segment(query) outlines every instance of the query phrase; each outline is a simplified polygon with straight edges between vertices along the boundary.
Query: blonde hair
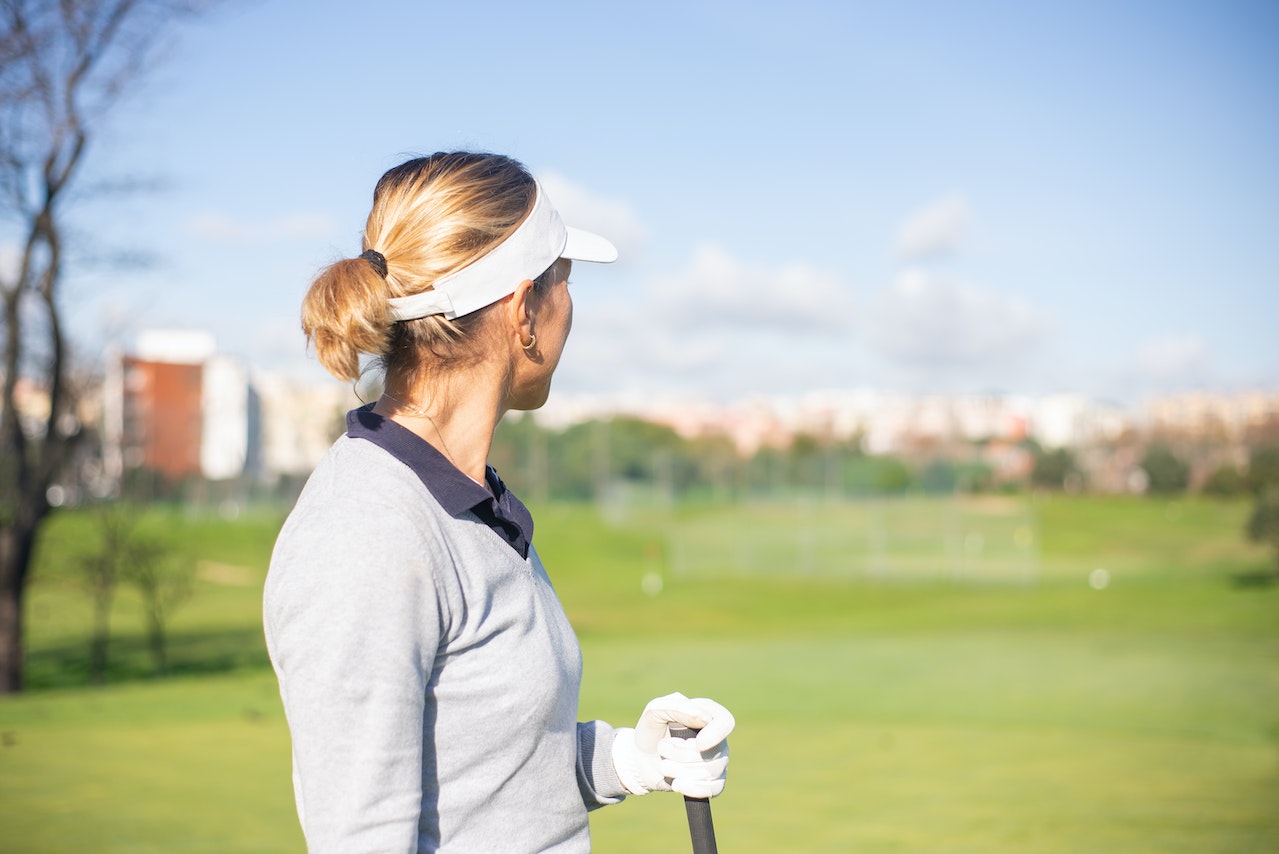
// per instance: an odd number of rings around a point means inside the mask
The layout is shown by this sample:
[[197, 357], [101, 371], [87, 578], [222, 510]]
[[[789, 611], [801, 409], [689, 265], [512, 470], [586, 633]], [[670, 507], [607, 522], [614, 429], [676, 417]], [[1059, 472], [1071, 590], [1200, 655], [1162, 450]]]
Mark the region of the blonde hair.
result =
[[362, 249], [378, 251], [387, 261], [385, 278], [363, 257], [339, 260], [322, 271], [313, 282], [302, 304], [302, 328], [322, 365], [337, 378], [355, 382], [361, 377], [360, 353], [376, 356], [391, 383], [413, 385], [424, 370], [444, 370], [481, 360], [484, 341], [480, 331], [490, 312], [483, 310], [450, 321], [438, 315], [398, 323], [390, 318], [388, 300], [429, 290], [437, 280], [483, 256], [515, 230], [534, 204], [535, 184], [521, 163], [502, 155], [454, 152], [413, 159], [389, 170], [378, 180], [363, 237]]

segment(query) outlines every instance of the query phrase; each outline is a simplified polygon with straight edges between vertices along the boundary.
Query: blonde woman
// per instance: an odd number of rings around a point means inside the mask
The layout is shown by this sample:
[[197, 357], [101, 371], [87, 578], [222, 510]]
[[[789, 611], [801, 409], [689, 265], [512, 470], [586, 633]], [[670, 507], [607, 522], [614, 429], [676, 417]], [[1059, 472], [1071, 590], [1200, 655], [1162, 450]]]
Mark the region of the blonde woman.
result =
[[[648, 703], [634, 729], [576, 720], [581, 667], [580, 648], [536, 552], [531, 515], [486, 462], [495, 428], [506, 411], [534, 409], [544, 404], [573, 319], [567, 280], [574, 261], [611, 262], [617, 252], [604, 237], [565, 227], [544, 191], [519, 163], [503, 156], [460, 152], [414, 159], [390, 170], [378, 181], [359, 257], [336, 262], [317, 277], [303, 303], [303, 328], [323, 366], [344, 381], [359, 377], [361, 353], [378, 357], [386, 391], [375, 403], [348, 413], [347, 429], [312, 475], [278, 538], [264, 592], [264, 628], [292, 736], [296, 809], [312, 852], [476, 852], [589, 851], [588, 810], [659, 789], [707, 798], [723, 790], [732, 717], [720, 704], [675, 693]], [[694, 743], [667, 737], [671, 721], [701, 730]]]

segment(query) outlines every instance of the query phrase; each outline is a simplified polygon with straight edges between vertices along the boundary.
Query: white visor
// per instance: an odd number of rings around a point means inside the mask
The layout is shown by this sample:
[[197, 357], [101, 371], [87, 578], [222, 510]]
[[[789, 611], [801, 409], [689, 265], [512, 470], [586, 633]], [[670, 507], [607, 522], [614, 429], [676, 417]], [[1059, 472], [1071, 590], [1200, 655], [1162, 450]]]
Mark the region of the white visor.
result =
[[493, 250], [463, 268], [436, 281], [431, 290], [389, 300], [391, 318], [398, 321], [412, 320], [432, 315], [441, 315], [451, 320], [483, 308], [514, 292], [521, 281], [534, 279], [548, 269], [558, 258], [605, 263], [616, 261], [618, 254], [612, 243], [599, 235], [566, 226], [539, 184], [536, 183], [536, 198], [532, 210], [518, 228]]

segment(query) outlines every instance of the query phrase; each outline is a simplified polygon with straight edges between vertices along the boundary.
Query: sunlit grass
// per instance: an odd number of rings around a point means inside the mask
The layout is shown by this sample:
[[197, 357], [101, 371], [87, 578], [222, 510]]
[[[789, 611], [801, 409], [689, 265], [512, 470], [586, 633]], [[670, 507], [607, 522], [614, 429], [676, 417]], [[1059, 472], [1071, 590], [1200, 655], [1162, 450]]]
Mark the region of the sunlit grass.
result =
[[[636, 509], [604, 519], [589, 507], [536, 507], [538, 545], [582, 641], [586, 666], [580, 714], [628, 725], [650, 697], [673, 690], [717, 697], [738, 715], [729, 788], [713, 805], [722, 851], [1041, 852], [1274, 851], [1279, 843], [1279, 587], [1240, 583], [1266, 566], [1267, 555], [1242, 539], [1244, 504], [1052, 497], [1020, 500], [1014, 512], [1033, 521], [1040, 572], [1034, 584], [915, 578], [874, 582], [841, 573], [678, 569], [669, 559], [669, 539], [687, 525], [704, 532], [741, 526], [733, 508]], [[186, 554], [216, 567], [199, 575], [195, 596], [172, 619], [174, 678], [153, 677], [137, 599], [122, 592], [116, 608], [107, 687], [85, 688], [87, 599], [63, 569], [84, 533], [83, 518], [65, 513], [46, 544], [29, 604], [32, 692], [0, 703], [0, 850], [16, 852], [99, 851], [301, 851], [291, 792], [287, 730], [260, 639], [260, 589], [278, 516], [173, 521]], [[687, 831], [678, 798], [656, 794], [592, 814], [595, 851], [607, 852], [687, 851]], [[780, 542], [796, 542], [779, 516], [753, 509], [750, 524]], [[1111, 574], [1104, 590], [1088, 586], [1089, 573], [1102, 566]], [[936, 520], [955, 510], [924, 502], [915, 507]]]

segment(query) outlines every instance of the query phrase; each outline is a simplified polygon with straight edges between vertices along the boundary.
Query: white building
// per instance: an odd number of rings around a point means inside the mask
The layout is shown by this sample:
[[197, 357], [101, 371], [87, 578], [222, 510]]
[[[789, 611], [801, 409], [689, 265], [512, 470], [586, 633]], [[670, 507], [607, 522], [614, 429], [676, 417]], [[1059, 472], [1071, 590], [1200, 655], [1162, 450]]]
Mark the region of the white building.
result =
[[260, 373], [253, 376], [261, 407], [261, 441], [262, 469], [266, 475], [305, 476], [314, 468], [338, 436], [345, 431], [344, 413], [361, 404], [351, 388], [335, 381], [307, 381], [280, 374]]
[[226, 480], [253, 473], [259, 437], [256, 394], [250, 384], [247, 369], [235, 359], [220, 354], [204, 360], [202, 380], [200, 464], [202, 476], [211, 480]]

